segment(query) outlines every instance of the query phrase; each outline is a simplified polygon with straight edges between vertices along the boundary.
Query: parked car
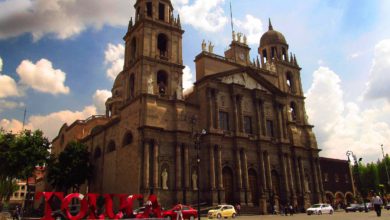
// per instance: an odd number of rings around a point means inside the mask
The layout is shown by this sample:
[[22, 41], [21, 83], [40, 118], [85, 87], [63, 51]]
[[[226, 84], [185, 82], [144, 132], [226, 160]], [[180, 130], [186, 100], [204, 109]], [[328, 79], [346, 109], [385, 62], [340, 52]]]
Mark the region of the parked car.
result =
[[390, 210], [390, 203], [386, 203], [388, 204], [384, 206], [385, 209]]
[[[186, 205], [181, 205], [182, 207], [182, 211], [183, 219], [186, 219], [193, 220], [198, 217], [198, 213], [197, 210], [190, 206]], [[168, 220], [175, 220], [177, 217], [177, 213], [179, 209], [179, 205], [175, 205], [173, 208], [165, 211], [163, 211], [162, 216], [164, 218], [168, 218]]]
[[311, 207], [307, 209], [306, 213], [308, 214], [306, 215], [318, 214], [316, 215], [327, 214], [332, 214], [334, 213], [334, 209], [329, 204], [325, 204], [319, 203], [321, 204], [315, 204], [311, 206]]
[[350, 206], [349, 206], [344, 210], [347, 212], [354, 212], [358, 211], [360, 212], [364, 211], [364, 205], [362, 204], [350, 204]]
[[213, 208], [208, 211], [208, 218], [210, 219], [215, 218], [220, 219], [223, 217], [225, 218], [230, 217], [235, 218], [237, 214], [235, 209], [234, 206], [230, 205], [218, 205], [218, 206]]

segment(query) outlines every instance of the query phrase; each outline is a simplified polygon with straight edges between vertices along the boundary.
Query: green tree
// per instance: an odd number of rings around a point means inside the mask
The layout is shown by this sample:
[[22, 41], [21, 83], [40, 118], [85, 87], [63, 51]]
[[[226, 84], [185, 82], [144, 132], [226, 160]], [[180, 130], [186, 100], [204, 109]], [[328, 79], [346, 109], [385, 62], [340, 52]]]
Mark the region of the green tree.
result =
[[58, 156], [58, 159], [52, 154], [48, 168], [48, 179], [51, 185], [58, 190], [62, 191], [66, 193], [71, 188], [76, 189], [74, 190], [79, 191], [81, 185], [85, 183], [92, 175], [92, 166], [89, 159], [90, 157], [87, 147], [83, 143], [72, 141], [66, 147]]

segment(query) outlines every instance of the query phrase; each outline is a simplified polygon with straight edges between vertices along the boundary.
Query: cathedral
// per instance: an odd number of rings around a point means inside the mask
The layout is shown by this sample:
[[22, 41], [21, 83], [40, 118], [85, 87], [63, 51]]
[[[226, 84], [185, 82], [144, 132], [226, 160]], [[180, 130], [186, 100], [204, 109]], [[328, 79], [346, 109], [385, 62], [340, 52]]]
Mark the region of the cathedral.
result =
[[283, 34], [275, 30], [270, 21], [268, 31], [259, 39], [258, 58], [252, 59], [245, 35], [233, 32], [232, 41], [223, 55], [215, 54], [212, 43], [199, 42], [199, 54], [195, 57], [196, 79], [193, 88], [183, 93], [182, 80], [184, 67], [183, 63], [182, 38], [184, 31], [181, 26], [180, 17], [173, 14], [173, 7], [170, 0], [137, 0], [134, 6], [136, 13], [134, 19], [130, 20], [127, 32], [123, 39], [125, 44], [125, 62], [112, 87], [112, 97], [106, 101], [106, 115], [76, 121], [70, 125], [64, 124], [53, 142], [53, 153], [60, 153], [70, 140], [79, 140], [88, 146], [94, 168], [93, 178], [86, 184], [85, 190], [98, 193], [123, 193], [148, 195], [154, 193], [165, 208], [177, 203], [197, 204], [197, 195], [199, 191], [201, 204], [211, 205], [240, 203], [243, 208], [247, 207], [263, 214], [269, 213], [274, 206], [291, 204], [300, 209], [306, 208], [311, 204], [323, 201], [324, 193], [316, 139], [306, 115], [299, 65], [295, 56], [289, 53], [289, 46]]

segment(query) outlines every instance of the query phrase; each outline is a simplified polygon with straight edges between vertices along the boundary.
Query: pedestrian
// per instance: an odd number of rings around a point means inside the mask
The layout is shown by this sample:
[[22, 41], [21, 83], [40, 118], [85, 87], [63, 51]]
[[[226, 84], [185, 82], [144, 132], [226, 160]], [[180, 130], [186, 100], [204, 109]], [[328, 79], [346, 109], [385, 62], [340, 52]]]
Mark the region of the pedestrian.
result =
[[16, 208], [13, 214], [13, 220], [20, 220], [20, 216], [21, 212], [20, 214], [21, 211], [19, 207], [20, 206], [16, 206]]
[[273, 207], [273, 210], [272, 214], [277, 215], [277, 206], [275, 204]]
[[177, 216], [176, 220], [183, 220], [183, 216], [182, 211], [183, 208], [181, 204], [180, 203], [177, 205], [177, 209], [176, 212]]
[[240, 203], [237, 203], [235, 208], [236, 208], [237, 215], [241, 214], [240, 213], [241, 208]]
[[383, 203], [382, 199], [381, 199], [375, 192], [371, 200], [372, 206], [373, 206], [375, 211], [376, 211], [377, 216], [380, 217], [381, 215], [381, 207]]
[[294, 212], [293, 206], [290, 204], [289, 206], [289, 210], [290, 216], [292, 216]]
[[289, 211], [289, 207], [290, 206], [286, 205], [284, 207], [284, 215], [287, 216]]

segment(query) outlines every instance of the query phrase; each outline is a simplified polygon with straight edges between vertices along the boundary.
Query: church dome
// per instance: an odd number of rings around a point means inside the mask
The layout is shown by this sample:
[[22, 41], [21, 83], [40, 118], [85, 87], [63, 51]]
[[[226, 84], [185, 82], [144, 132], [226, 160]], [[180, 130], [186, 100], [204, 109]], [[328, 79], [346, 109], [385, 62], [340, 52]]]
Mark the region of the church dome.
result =
[[273, 28], [270, 19], [269, 21], [269, 30], [265, 33], [262, 36], [260, 40], [260, 47], [263, 47], [268, 45], [277, 44], [282, 44], [287, 45], [286, 39], [285, 38], [283, 34], [277, 31], [273, 30]]

